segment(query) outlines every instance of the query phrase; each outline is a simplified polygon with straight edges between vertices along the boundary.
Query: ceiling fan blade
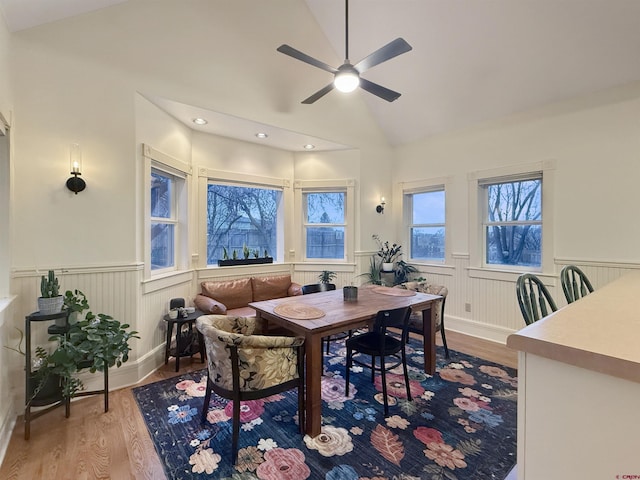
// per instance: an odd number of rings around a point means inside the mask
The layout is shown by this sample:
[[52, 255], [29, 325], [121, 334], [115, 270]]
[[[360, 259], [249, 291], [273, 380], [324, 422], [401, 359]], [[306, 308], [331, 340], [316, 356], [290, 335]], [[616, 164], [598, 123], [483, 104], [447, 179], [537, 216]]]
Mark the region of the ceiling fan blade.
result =
[[359, 73], [362, 73], [379, 64], [409, 51], [413, 49], [403, 38], [397, 38], [369, 55], [355, 65], [354, 66]]
[[360, 87], [366, 91], [379, 97], [390, 102], [392, 102], [401, 96], [401, 94], [377, 84], [369, 81], [363, 78], [360, 78]]
[[334, 86], [333, 82], [332, 82], [306, 99], [301, 102], [303, 104], [311, 104], [318, 100], [328, 93], [332, 90], [333, 90]]
[[277, 51], [290, 56], [294, 58], [316, 67], [331, 73], [335, 74], [338, 70], [330, 66], [325, 63], [318, 60], [288, 45], [284, 44], [277, 48]]

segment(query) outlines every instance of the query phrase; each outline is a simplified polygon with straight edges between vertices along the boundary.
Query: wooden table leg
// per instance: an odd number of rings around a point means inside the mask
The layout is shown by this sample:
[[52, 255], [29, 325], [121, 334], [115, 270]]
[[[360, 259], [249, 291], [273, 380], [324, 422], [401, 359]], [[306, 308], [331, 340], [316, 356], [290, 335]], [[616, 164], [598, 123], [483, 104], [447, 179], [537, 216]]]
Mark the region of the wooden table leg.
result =
[[423, 329], [423, 340], [424, 362], [424, 371], [431, 375], [435, 374], [436, 360], [435, 335], [436, 331], [436, 312], [434, 308], [429, 307], [429, 308], [422, 311]]
[[321, 420], [322, 410], [321, 387], [321, 369], [318, 368], [318, 363], [322, 361], [322, 341], [321, 336], [308, 334], [305, 341], [306, 361], [305, 375], [306, 377], [306, 400], [305, 404], [306, 416], [306, 424], [305, 433], [314, 438], [321, 433]]

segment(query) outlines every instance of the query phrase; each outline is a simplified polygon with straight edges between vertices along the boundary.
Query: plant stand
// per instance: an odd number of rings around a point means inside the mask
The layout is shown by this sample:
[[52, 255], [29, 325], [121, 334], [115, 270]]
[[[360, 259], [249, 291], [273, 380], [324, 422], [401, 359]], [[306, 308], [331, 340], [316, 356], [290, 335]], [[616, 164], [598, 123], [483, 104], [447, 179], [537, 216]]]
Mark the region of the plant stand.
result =
[[[52, 314], [40, 314], [40, 312], [35, 312], [25, 317], [25, 345], [26, 349], [25, 354], [25, 411], [24, 415], [25, 429], [25, 440], [29, 440], [30, 436], [30, 424], [32, 420], [60, 406], [65, 405], [65, 417], [68, 418], [70, 414], [70, 402], [68, 398], [64, 398], [62, 394], [62, 388], [53, 388], [53, 391], [40, 394], [34, 396], [33, 392], [35, 389], [33, 374], [31, 367], [31, 322], [54, 321], [57, 319], [64, 319], [65, 323], [65, 327], [59, 327], [52, 325], [48, 327], [48, 333], [53, 334], [57, 333], [57, 329], [68, 328], [68, 314], [65, 310], [61, 312]], [[35, 412], [31, 412], [31, 407], [46, 407], [46, 408]]]

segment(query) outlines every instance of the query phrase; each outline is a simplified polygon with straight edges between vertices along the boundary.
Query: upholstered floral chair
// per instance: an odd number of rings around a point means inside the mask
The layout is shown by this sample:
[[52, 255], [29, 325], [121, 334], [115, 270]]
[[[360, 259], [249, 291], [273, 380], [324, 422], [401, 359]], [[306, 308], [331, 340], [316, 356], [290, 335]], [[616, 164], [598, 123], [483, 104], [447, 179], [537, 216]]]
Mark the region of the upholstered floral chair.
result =
[[237, 457], [241, 401], [253, 400], [270, 396], [294, 388], [298, 388], [298, 403], [300, 432], [304, 431], [304, 372], [303, 367], [304, 353], [303, 349], [304, 339], [300, 337], [253, 335], [256, 328], [256, 317], [225, 316], [221, 315], [204, 315], [196, 320], [197, 329], [203, 334], [207, 355], [208, 377], [201, 421], [205, 422], [212, 391], [224, 398], [233, 400], [233, 412], [232, 461], [235, 465]]
[[[427, 281], [411, 281], [398, 285], [397, 287], [428, 294], [442, 296], [442, 300], [435, 302], [433, 308], [435, 308], [436, 318], [436, 331], [440, 331], [442, 337], [443, 345], [445, 352], [446, 358], [450, 358], [449, 352], [446, 340], [446, 336], [444, 324], [444, 310], [446, 298], [448, 294], [448, 290], [446, 286], [430, 283]], [[411, 332], [423, 334], [423, 327], [422, 314], [412, 313], [410, 320], [409, 329]]]

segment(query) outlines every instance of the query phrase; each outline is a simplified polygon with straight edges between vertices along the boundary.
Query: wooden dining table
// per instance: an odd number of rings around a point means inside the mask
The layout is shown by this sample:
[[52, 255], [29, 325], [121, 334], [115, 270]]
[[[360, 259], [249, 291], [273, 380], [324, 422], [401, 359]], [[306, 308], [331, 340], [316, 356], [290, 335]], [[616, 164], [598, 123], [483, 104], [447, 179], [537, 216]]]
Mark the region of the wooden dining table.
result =
[[435, 340], [436, 314], [432, 304], [443, 297], [408, 290], [379, 286], [369, 285], [358, 288], [357, 301], [345, 301], [342, 289], [299, 296], [282, 298], [248, 303], [256, 312], [257, 321], [261, 321], [266, 325], [275, 324], [305, 338], [305, 364], [306, 388], [305, 407], [306, 419], [305, 432], [313, 438], [321, 433], [322, 401], [321, 397], [322, 357], [322, 337], [367, 326], [375, 317], [378, 311], [410, 306], [413, 312], [422, 312], [424, 329], [423, 341], [424, 345], [424, 372], [431, 374], [435, 373]]

